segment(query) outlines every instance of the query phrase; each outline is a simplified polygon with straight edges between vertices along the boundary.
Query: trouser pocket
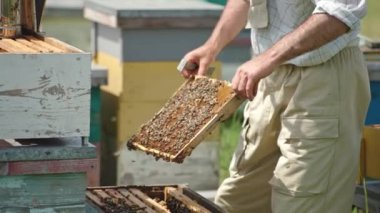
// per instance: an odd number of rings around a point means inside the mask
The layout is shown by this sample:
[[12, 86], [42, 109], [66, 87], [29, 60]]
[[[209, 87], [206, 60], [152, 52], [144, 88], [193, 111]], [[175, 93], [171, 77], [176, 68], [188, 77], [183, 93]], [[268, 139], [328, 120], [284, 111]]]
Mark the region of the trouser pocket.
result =
[[304, 197], [322, 193], [327, 190], [330, 173], [334, 159], [335, 148], [335, 144], [339, 135], [338, 125], [338, 119], [300, 119], [282, 118], [282, 128], [277, 143], [281, 151], [281, 155], [274, 171], [274, 175], [270, 182], [274, 191], [281, 193], [297, 197]]

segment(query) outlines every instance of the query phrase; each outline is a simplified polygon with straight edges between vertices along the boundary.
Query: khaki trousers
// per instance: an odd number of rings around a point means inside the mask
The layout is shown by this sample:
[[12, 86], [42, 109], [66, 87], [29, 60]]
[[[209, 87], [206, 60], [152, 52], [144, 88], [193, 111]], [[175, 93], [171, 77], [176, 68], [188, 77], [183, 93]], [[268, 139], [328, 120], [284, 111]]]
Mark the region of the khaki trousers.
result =
[[258, 94], [245, 108], [245, 120], [243, 124], [242, 139], [235, 152], [230, 167], [230, 176], [221, 185], [218, 191], [215, 202], [227, 212], [246, 213], [264, 213], [268, 212], [281, 213], [328, 213], [351, 212], [355, 181], [357, 175], [362, 128], [370, 98], [368, 73], [359, 48], [351, 47], [343, 50], [327, 62], [317, 66], [305, 67], [297, 67], [293, 65], [284, 65], [280, 67], [269, 76], [260, 82]]

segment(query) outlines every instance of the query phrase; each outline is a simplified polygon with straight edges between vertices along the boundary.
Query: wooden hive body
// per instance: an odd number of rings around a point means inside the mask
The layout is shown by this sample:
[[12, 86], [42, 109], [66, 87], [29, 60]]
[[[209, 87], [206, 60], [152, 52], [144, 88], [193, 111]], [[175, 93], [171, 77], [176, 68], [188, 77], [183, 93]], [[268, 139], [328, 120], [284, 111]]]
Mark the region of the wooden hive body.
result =
[[219, 213], [223, 211], [213, 203], [184, 185], [172, 185], [160, 185], [140, 186], [136, 185], [118, 186], [92, 187], [87, 188], [86, 193], [86, 212], [97, 212], [101, 213], [106, 212], [131, 212], [152, 213], [156, 212], [161, 213], [169, 213], [186, 212]]
[[90, 71], [91, 55], [53, 38], [34, 35], [32, 36], [25, 36], [14, 39], [0, 39], [0, 62], [1, 66], [0, 79], [0, 138], [43, 138], [85, 136], [89, 136], [90, 96], [90, 90], [91, 84]]
[[239, 107], [242, 102], [237, 96], [227, 82], [222, 81], [205, 77], [196, 77], [185, 82], [155, 116], [149, 121], [141, 127], [140, 131], [136, 134], [128, 141], [127, 146], [132, 149], [139, 149], [162, 159], [179, 163], [183, 162], [184, 158], [191, 154], [192, 150], [211, 132], [218, 122], [227, 118]]
[[98, 162], [96, 158], [96, 148], [90, 144], [83, 145], [80, 137], [74, 137], [72, 138], [18, 139], [16, 140], [12, 139], [0, 140], [0, 212], [65, 212], [69, 213], [78, 212], [84, 212], [85, 202], [85, 188], [90, 185], [99, 185], [95, 178], [91, 178], [96, 175]]

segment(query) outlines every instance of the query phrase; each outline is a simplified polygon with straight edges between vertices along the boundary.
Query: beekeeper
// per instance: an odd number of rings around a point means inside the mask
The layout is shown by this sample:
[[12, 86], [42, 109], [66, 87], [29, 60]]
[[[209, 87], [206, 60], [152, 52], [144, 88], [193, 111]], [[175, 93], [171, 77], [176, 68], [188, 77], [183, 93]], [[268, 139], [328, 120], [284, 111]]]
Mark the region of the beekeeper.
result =
[[368, 76], [361, 52], [358, 47], [358, 36], [360, 25], [360, 20], [366, 13], [366, 0], [229, 0], [219, 21], [208, 40], [201, 46], [185, 55], [184, 59], [199, 64], [197, 71], [183, 70], [182, 74], [186, 77], [194, 74], [205, 75], [207, 68], [215, 59], [220, 51], [245, 27], [247, 20], [251, 27], [252, 59], [242, 64], [236, 71], [232, 81], [233, 88], [242, 97], [250, 100], [245, 109], [241, 141], [236, 150], [230, 165], [230, 176], [220, 185], [215, 202], [227, 212], [245, 213], [258, 213], [273, 212], [277, 213], [350, 212], [353, 198], [355, 181], [358, 169], [360, 142], [363, 124], [370, 98]]

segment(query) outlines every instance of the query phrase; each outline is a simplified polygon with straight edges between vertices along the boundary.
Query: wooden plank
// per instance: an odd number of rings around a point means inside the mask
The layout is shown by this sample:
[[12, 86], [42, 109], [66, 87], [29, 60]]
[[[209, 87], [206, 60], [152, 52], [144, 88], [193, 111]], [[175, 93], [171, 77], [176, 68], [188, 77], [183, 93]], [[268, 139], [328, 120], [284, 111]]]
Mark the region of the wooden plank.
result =
[[10, 45], [16, 47], [18, 51], [17, 52], [34, 53], [38, 53], [39, 51], [33, 49], [28, 47], [29, 46], [24, 45], [21, 43], [14, 41], [16, 40], [10, 39], [2, 39], [2, 41]]
[[67, 173], [72, 173], [87, 172], [91, 171], [95, 169], [97, 165], [97, 159], [78, 159], [74, 160], [69, 160], [37, 161], [12, 162], [9, 163], [8, 175], [12, 175], [14, 176], [18, 175], [37, 174], [44, 174]]
[[39, 148], [33, 147], [16, 147], [18, 148], [0, 149], [0, 161], [16, 161], [33, 160], [31, 161], [38, 160], [49, 160], [70, 159], [74, 159], [95, 158], [96, 156], [96, 152], [94, 147], [84, 147], [80, 148], [76, 147], [37, 147]]
[[131, 192], [141, 200], [147, 205], [151, 207], [154, 210], [159, 213], [171, 213], [168, 210], [151, 198], [147, 196], [147, 195], [143, 193], [140, 190], [132, 188], [128, 190]]
[[0, 134], [2, 138], [43, 138], [64, 137], [85, 136], [89, 136], [89, 130], [91, 79], [90, 80], [91, 55], [82, 53], [72, 53], [68, 54], [3, 54], [0, 58], [0, 62], [3, 66], [0, 75], [0, 118]]
[[152, 154], [154, 156], [159, 156], [159, 157], [168, 161], [171, 161], [175, 159], [176, 157], [176, 155], [172, 155], [156, 149], [150, 148], [148, 148], [142, 145], [140, 145], [138, 141], [132, 143], [134, 147], [135, 147], [144, 152]]
[[98, 196], [93, 193], [91, 192], [93, 191], [88, 190], [87, 189], [86, 194], [87, 199], [94, 203], [99, 207], [103, 207], [105, 205]]
[[17, 48], [13, 46], [8, 43], [6, 43], [2, 38], [0, 41], [0, 48], [6, 51], [7, 52], [11, 52], [16, 53], [18, 52], [18, 48]]
[[31, 36], [24, 36], [24, 38], [25, 38], [31, 42], [41, 46], [44, 48], [48, 49], [48, 50], [53, 52], [56, 53], [65, 53], [65, 51], [61, 49], [51, 45], [47, 43], [42, 40], [35, 38], [37, 37]]
[[142, 208], [144, 208], [144, 211], [148, 213], [154, 213], [155, 211], [148, 206], [129, 191], [126, 189], [118, 189], [119, 192], [124, 196], [131, 201], [136, 205]]
[[118, 192], [116, 189], [105, 189], [105, 191], [113, 197], [119, 199], [120, 201], [121, 199], [123, 203], [124, 201], [127, 205], [132, 206], [137, 205], [135, 204]]
[[16, 207], [37, 208], [53, 206], [60, 206], [83, 205], [85, 202], [85, 196], [84, 192], [86, 187], [86, 177], [85, 173], [66, 173], [62, 174], [38, 175], [8, 176], [0, 176], [0, 207]]
[[65, 43], [52, 37], [43, 37], [43, 40], [47, 43], [60, 49], [66, 51], [64, 52], [73, 53], [82, 53], [83, 51], [75, 47]]
[[0, 149], [0, 161], [8, 162], [21, 161], [39, 161], [48, 160], [87, 159], [91, 158], [92, 159], [96, 158], [96, 149], [93, 145], [83, 146], [81, 144], [81, 138], [76, 137], [74, 138], [43, 139], [21, 140], [17, 140], [25, 144], [16, 147], [12, 147], [4, 148]]
[[[98, 189], [96, 189], [92, 190], [94, 194], [95, 194], [101, 198], [99, 199], [103, 202], [102, 203], [112, 202], [116, 202], [113, 200], [118, 197], [116, 197], [115, 198], [114, 193], [108, 193], [113, 190], [112, 189], [108, 190]], [[133, 204], [132, 202], [127, 200], [120, 194], [119, 194], [120, 196], [119, 197], [128, 205], [133, 206]]]
[[125, 199], [125, 197], [119, 193], [116, 189], [111, 188], [107, 188], [106, 190], [105, 188], [105, 192], [106, 192], [113, 197], [119, 199]]
[[116, 27], [117, 27], [117, 17], [114, 15], [102, 13], [87, 7], [85, 7], [84, 10], [84, 17], [95, 22], [107, 25], [107, 26]]
[[93, 194], [94, 193], [98, 196], [103, 200], [108, 200], [113, 198], [104, 191], [102, 190], [93, 190]]
[[31, 42], [26, 39], [22, 38], [16, 38], [15, 40], [20, 43], [25, 45], [40, 52], [45, 53], [51, 53], [54, 51], [51, 51], [41, 46]]
[[212, 213], [207, 209], [206, 209], [198, 204], [198, 203], [192, 200], [188, 197], [181, 193], [176, 189], [171, 187], [167, 187], [166, 189], [165, 187], [165, 201], [168, 202], [168, 200], [172, 197], [177, 200], [184, 204], [191, 212], [197, 212], [208, 213]]

